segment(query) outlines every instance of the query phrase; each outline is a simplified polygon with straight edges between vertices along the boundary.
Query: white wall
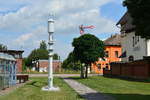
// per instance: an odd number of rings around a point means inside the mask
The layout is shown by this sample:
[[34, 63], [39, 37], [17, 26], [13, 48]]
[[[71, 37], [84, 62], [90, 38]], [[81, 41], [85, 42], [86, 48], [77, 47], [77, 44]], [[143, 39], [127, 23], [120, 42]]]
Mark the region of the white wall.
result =
[[147, 40], [147, 55], [150, 56], [150, 40]]
[[[127, 57], [122, 59], [122, 61], [128, 61], [129, 56], [134, 56], [134, 60], [144, 59], [143, 58], [143, 56], [147, 56], [147, 45], [147, 41], [145, 39], [141, 38], [139, 38], [139, 42], [136, 43], [138, 44], [135, 44], [134, 48], [133, 45], [133, 35], [135, 38], [135, 33], [133, 32], [131, 33], [126, 33], [126, 34], [122, 39], [122, 44], [123, 52], [126, 51], [126, 53]], [[150, 50], [150, 45], [148, 49]], [[149, 46], [150, 44], [150, 43], [149, 41], [149, 45], [148, 43]], [[150, 54], [150, 53], [149, 51], [149, 56]]]
[[47, 67], [43, 67], [45, 68], [39, 68], [39, 72], [47, 72]]

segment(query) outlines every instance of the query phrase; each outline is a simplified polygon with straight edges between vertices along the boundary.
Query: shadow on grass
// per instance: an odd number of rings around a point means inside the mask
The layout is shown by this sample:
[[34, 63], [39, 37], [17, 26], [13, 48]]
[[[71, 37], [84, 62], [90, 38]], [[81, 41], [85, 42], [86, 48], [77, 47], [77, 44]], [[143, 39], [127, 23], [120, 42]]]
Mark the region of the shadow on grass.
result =
[[117, 79], [129, 81], [136, 82], [149, 83], [150, 83], [150, 79], [139, 79], [127, 77], [123, 77], [115, 76], [104, 76], [102, 77], [108, 78]]
[[[150, 79], [136, 79], [127, 77], [123, 77], [109, 76], [97, 76], [99, 77], [103, 77], [107, 78], [116, 79], [124, 80], [132, 82], [139, 82], [146, 83], [150, 83]], [[82, 79], [84, 80], [85, 79], [95, 79], [91, 77], [93, 76], [89, 76], [88, 78], [84, 78], [76, 77], [69, 77], [69, 79], [79, 80], [83, 80]]]
[[106, 93], [104, 94], [109, 95], [113, 97], [117, 100], [150, 100], [150, 95], [134, 94], [114, 94], [110, 93]]
[[26, 85], [30, 85], [35, 87], [39, 87], [40, 89], [41, 85], [42, 83], [42, 85], [45, 84], [46, 85], [48, 83], [44, 82], [34, 81], [31, 82], [26, 84]]
[[96, 93], [88, 93], [84, 95], [81, 95], [81, 97], [85, 98], [87, 100], [150, 100], [150, 95], [146, 95], [136, 94], [118, 94], [106, 93], [102, 94]]
[[72, 79], [76, 80], [80, 80], [84, 79], [82, 80], [87, 79], [93, 79], [91, 78], [92, 76], [87, 77], [89, 78], [83, 78], [76, 76], [77, 77], [74, 76], [72, 77], [67, 77], [63, 79]]
[[113, 97], [106, 95], [98, 93], [87, 93], [83, 95], [80, 96], [84, 98], [86, 99], [84, 100], [115, 100]]
[[[87, 99], [88, 100], [150, 100], [150, 95], [148, 94], [143, 95], [145, 94], [142, 95], [142, 93], [136, 94], [130, 93], [132, 94], [128, 93], [124, 94], [126, 93], [119, 93], [121, 94], [117, 93], [116, 94], [114, 93], [102, 93], [102, 95], [115, 98], [116, 99], [100, 99], [101, 97], [98, 98], [98, 99], [93, 97], [96, 95], [98, 95], [98, 93], [93, 93], [95, 94], [91, 93], [87, 93], [89, 94], [81, 95], [82, 97], [86, 97]], [[133, 82], [145, 82], [143, 83], [147, 82], [146, 83], [149, 81], [140, 81], [142, 80], [138, 81], [140, 80], [125, 79], [119, 78], [120, 80], [125, 80]], [[85, 80], [79, 77], [71, 77], [68, 79], [81, 80]], [[86, 78], [89, 79], [94, 79], [92, 77], [88, 77], [90, 78]], [[115, 79], [119, 79], [115, 77], [114, 77], [112, 78]], [[107, 77], [105, 78], [109, 78], [111, 77]]]

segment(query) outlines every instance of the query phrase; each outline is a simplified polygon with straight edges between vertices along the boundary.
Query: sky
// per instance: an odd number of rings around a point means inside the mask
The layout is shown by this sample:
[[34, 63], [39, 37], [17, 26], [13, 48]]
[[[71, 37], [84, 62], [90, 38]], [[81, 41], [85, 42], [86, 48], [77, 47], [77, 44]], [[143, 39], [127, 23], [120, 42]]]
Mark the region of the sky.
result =
[[54, 48], [54, 52], [59, 54], [62, 60], [64, 60], [73, 49], [72, 45], [71, 44], [74, 38], [76, 38], [80, 36], [79, 31], [79, 25], [83, 24], [84, 25], [94, 25], [95, 27], [96, 28], [90, 30], [86, 30], [86, 33], [90, 33], [100, 38], [98, 39], [104, 40], [111, 36], [113, 34], [119, 33], [119, 28], [116, 27], [116, 24], [126, 11], [126, 10], [127, 9], [122, 6], [122, 1], [124, 0], [35, 0], [0, 0], [0, 43], [8, 46], [8, 49], [19, 50], [23, 50], [25, 51], [23, 55], [25, 58], [29, 55], [32, 50], [38, 48], [41, 41], [44, 40], [47, 42], [48, 38], [47, 25], [47, 21], [51, 13], [52, 14], [54, 15], [55, 22], [55, 26], [54, 41], [55, 41]]

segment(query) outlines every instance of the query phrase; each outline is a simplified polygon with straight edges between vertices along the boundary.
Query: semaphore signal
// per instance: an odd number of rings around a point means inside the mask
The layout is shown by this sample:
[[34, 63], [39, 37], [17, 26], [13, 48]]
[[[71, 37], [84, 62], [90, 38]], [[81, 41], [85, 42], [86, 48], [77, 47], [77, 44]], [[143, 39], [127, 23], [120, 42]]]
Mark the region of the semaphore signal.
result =
[[96, 27], [92, 25], [88, 26], [85, 26], [81, 25], [79, 26], [80, 34], [83, 35], [85, 31], [85, 29], [92, 29]]

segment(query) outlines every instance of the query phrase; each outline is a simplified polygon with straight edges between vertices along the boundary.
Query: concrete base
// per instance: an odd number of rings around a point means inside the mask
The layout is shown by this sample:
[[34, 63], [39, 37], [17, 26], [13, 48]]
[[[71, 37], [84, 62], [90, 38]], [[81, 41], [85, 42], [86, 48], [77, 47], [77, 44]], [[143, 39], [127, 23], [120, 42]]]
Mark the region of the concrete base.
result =
[[46, 86], [42, 88], [42, 91], [60, 91], [59, 87], [54, 87], [48, 88], [50, 87]]

